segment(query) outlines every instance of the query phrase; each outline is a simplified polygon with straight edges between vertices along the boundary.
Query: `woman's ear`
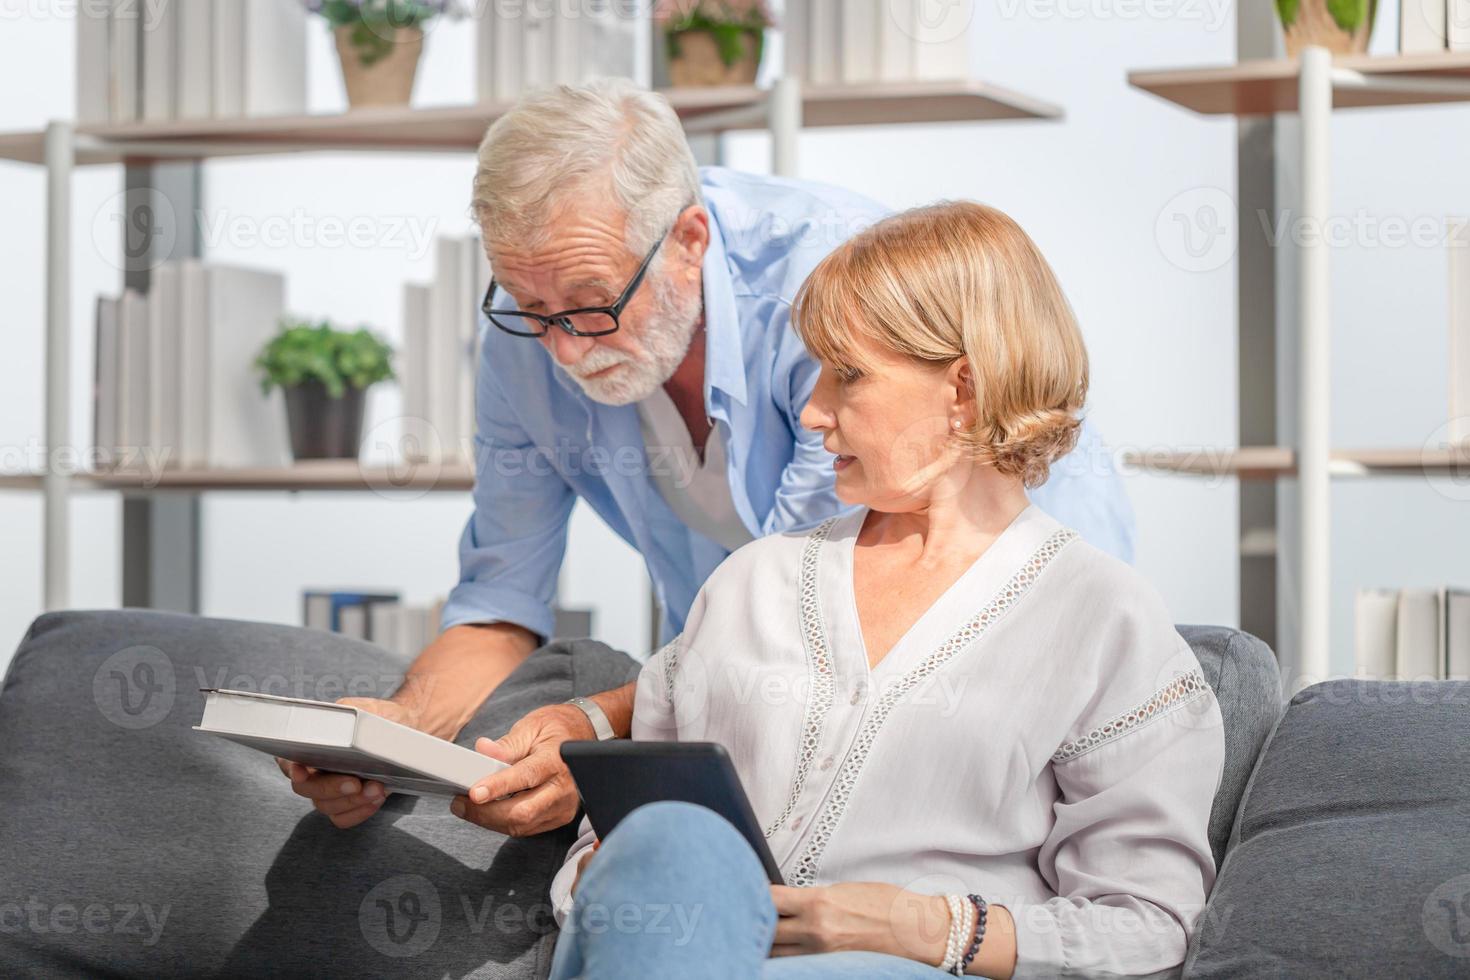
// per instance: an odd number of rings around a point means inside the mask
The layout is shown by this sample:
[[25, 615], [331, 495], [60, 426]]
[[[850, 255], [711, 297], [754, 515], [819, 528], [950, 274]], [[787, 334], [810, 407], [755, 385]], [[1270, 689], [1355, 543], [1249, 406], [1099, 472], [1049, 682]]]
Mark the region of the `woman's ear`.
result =
[[975, 392], [973, 375], [967, 356], [961, 356], [948, 367], [946, 377], [947, 386], [952, 393], [952, 401], [951, 412], [967, 427], [972, 423], [976, 413]]

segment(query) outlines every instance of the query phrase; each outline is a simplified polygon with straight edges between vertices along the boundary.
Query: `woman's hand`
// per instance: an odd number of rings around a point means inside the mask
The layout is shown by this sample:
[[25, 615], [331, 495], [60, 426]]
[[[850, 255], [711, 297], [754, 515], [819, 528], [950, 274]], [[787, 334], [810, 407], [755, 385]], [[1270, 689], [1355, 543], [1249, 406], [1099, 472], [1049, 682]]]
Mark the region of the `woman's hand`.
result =
[[772, 885], [772, 898], [779, 916], [771, 957], [853, 950], [875, 951], [903, 957], [938, 966], [943, 960], [950, 921], [948, 906], [943, 896], [923, 895], [886, 883], [846, 882], [830, 886], [801, 888]]
[[600, 841], [598, 841], [593, 844], [592, 848], [578, 858], [577, 867], [571, 887], [570, 894], [575, 895], [576, 890], [587, 865], [595, 853]]

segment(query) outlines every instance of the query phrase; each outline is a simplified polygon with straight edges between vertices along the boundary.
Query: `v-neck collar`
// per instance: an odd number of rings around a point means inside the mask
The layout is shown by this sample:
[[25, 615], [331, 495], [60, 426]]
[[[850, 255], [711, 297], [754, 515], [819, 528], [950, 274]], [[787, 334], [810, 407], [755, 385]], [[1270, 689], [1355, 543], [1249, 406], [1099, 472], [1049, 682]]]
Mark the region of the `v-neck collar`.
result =
[[870, 665], [856, 602], [854, 572], [856, 540], [870, 510], [863, 508], [840, 518], [832, 528], [823, 557], [821, 573], [825, 585], [821, 613], [832, 642], [832, 654], [844, 673], [876, 679], [902, 675], [928, 656], [982, 608], [1060, 524], [1032, 503], [1020, 512], [987, 549], [911, 624], [876, 665]]

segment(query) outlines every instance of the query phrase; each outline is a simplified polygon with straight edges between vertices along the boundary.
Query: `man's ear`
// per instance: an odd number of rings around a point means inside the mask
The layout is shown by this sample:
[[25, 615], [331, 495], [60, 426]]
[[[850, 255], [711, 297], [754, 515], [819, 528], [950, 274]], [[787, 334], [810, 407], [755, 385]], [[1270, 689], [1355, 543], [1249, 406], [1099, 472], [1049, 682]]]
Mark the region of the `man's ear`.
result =
[[701, 264], [709, 243], [710, 233], [708, 213], [701, 205], [695, 204], [687, 207], [680, 212], [669, 234], [670, 239], [693, 267], [698, 268]]

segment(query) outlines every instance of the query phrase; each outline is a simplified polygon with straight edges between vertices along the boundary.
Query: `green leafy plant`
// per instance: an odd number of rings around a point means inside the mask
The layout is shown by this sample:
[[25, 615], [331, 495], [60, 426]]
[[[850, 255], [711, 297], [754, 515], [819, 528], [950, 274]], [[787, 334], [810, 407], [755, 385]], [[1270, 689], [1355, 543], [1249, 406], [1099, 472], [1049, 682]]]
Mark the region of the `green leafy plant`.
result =
[[392, 51], [398, 28], [418, 27], [441, 15], [458, 16], [461, 12], [456, 0], [304, 0], [308, 11], [322, 16], [332, 28], [351, 27], [349, 39], [362, 65], [369, 66], [383, 59]]
[[281, 331], [264, 346], [254, 362], [255, 368], [262, 374], [261, 387], [266, 394], [277, 386], [284, 388], [295, 387], [314, 381], [322, 383], [332, 398], [342, 398], [348, 385], [361, 390], [374, 383], [396, 377], [391, 362], [393, 351], [389, 345], [366, 328], [349, 331], [336, 329], [328, 320], [314, 322], [283, 317], [280, 323]]
[[663, 25], [668, 56], [672, 59], [681, 55], [680, 37], [683, 33], [704, 32], [713, 38], [722, 61], [729, 68], [744, 56], [746, 39], [750, 38], [754, 46], [753, 53], [758, 63], [762, 53], [765, 29], [773, 25], [774, 20], [764, 0], [661, 0], [655, 11], [655, 18]]
[[[1377, 0], [1325, 0], [1326, 9], [1336, 25], [1344, 31], [1351, 34], [1365, 24], [1371, 25], [1375, 18]], [[1278, 15], [1284, 27], [1290, 27], [1295, 24], [1300, 12], [1301, 0], [1276, 0]]]

